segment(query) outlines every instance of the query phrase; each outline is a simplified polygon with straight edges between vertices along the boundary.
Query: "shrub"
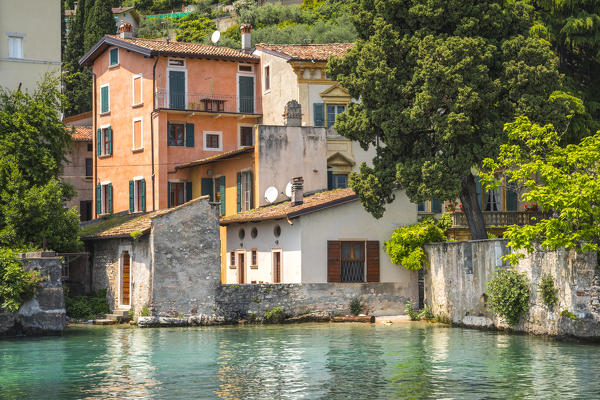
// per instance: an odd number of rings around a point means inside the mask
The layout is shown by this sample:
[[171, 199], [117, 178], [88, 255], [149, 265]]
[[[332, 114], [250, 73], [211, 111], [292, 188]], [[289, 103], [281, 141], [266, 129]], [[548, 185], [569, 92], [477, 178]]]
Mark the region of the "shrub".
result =
[[432, 307], [427, 306], [420, 311], [418, 315], [419, 319], [424, 319], [428, 321], [431, 321], [435, 319], [435, 317], [431, 308]]
[[410, 300], [408, 300], [405, 305], [405, 311], [408, 316], [409, 316], [411, 321], [416, 321], [420, 320], [419, 313], [414, 307], [414, 303]]
[[410, 270], [420, 270], [426, 261], [426, 256], [422, 246], [427, 243], [446, 241], [447, 239], [442, 229], [439, 227], [434, 219], [428, 218], [416, 224], [399, 228], [394, 231], [390, 240], [385, 243], [386, 251], [390, 256], [393, 263], [400, 264]]
[[150, 312], [148, 306], [143, 306], [141, 311], [140, 314], [141, 316], [146, 317], [150, 316]]
[[19, 250], [6, 248], [0, 248], [0, 308], [10, 312], [17, 311], [23, 302], [33, 296], [37, 287], [41, 280], [40, 276], [38, 271], [24, 271], [22, 261], [19, 257]]
[[493, 278], [488, 283], [488, 309], [506, 320], [509, 325], [517, 325], [522, 317], [528, 312], [531, 293], [530, 283], [525, 274], [520, 274], [513, 268], [503, 270], [499, 270]]
[[356, 297], [351, 300], [349, 305], [350, 313], [355, 316], [361, 314], [365, 307], [362, 303], [360, 298]]
[[558, 290], [554, 284], [554, 279], [550, 273], [543, 275], [541, 282], [539, 286], [539, 292], [541, 293], [543, 301], [546, 306], [551, 309], [557, 304], [558, 300]]
[[575, 321], [579, 321], [580, 319], [572, 313], [565, 309], [566, 310], [562, 310], [560, 315], [563, 317], [566, 317], [570, 319]]
[[284, 313], [283, 309], [278, 306], [273, 308], [265, 313], [264, 321], [268, 323], [279, 323], [283, 322], [285, 316]]
[[100, 316], [103, 316], [111, 312], [106, 299], [106, 295], [107, 291], [104, 289], [98, 291], [94, 296], [80, 296], [73, 298], [65, 297], [67, 315], [72, 318], [77, 319], [93, 319]]

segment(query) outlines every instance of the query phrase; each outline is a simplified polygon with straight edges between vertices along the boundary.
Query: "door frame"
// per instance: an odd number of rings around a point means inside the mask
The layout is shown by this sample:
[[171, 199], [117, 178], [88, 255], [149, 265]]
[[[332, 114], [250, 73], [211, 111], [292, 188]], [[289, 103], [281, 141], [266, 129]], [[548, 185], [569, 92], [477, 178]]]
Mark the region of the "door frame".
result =
[[[272, 279], [273, 283], [283, 283], [284, 279], [283, 278], [283, 249], [281, 248], [272, 248], [271, 251]], [[275, 254], [278, 253], [279, 255], [279, 282], [275, 282]]]
[[[128, 309], [126, 308], [131, 308], [132, 304], [132, 263], [133, 265], [132, 258], [133, 260], [131, 248], [124, 248], [120, 249], [119, 256], [119, 280], [118, 278], [119, 286], [118, 285], [119, 294], [118, 307]], [[129, 255], [129, 304], [124, 304], [123, 301], [123, 258], [125, 252]]]
[[189, 109], [188, 108], [188, 95], [187, 97], [188, 89], [188, 72], [185, 63], [183, 67], [168, 66], [166, 70], [167, 71], [166, 78], [167, 97], [166, 101], [168, 106], [166, 108], [170, 109], [171, 105], [170, 100], [171, 99], [170, 94], [170, 72], [175, 71], [184, 72], [184, 90], [185, 110]]
[[[238, 250], [234, 253], [236, 253], [236, 260], [237, 278], [238, 284], [244, 284], [247, 277], [246, 275], [247, 257], [247, 252], [244, 250]], [[241, 255], [243, 258], [243, 263], [241, 262], [240, 257]]]
[[[255, 72], [249, 73], [251, 72], [246, 72], [246, 73], [238, 71], [236, 75], [236, 93], [237, 97], [236, 101], [237, 105], [237, 112], [240, 113], [240, 108], [241, 104], [240, 99], [240, 93], [239, 89], [240, 81], [240, 77], [249, 77], [253, 79], [253, 110], [252, 114], [256, 114], [257, 108], [257, 98], [256, 91], [257, 93], [256, 83], [256, 79]], [[255, 71], [254, 67], [252, 71]]]

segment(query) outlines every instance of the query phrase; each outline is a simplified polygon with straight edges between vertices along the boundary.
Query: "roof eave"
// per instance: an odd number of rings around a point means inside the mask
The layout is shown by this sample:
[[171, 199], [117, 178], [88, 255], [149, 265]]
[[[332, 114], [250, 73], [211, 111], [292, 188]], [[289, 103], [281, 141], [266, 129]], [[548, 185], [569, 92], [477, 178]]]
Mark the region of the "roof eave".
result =
[[154, 55], [152, 50], [127, 42], [109, 36], [105, 36], [97, 42], [79, 61], [79, 64], [83, 66], [88, 66], [106, 49], [102, 49], [103, 45], [107, 47], [113, 45], [142, 55], [148, 57]]
[[258, 50], [266, 53], [272, 55], [282, 58], [287, 61], [293, 60], [292, 59], [292, 57], [284, 53], [269, 49], [263, 47], [257, 44], [256, 49]]
[[[80, 239], [85, 242], [86, 241], [102, 240], [115, 239], [121, 239], [126, 238], [133, 239], [131, 235], [132, 234], [118, 234], [114, 235], [98, 236], [93, 236], [81, 237]], [[145, 236], [146, 235], [150, 232], [150, 228], [146, 228], [148, 229], [139, 230], [143, 233], [142, 234], [141, 236]]]

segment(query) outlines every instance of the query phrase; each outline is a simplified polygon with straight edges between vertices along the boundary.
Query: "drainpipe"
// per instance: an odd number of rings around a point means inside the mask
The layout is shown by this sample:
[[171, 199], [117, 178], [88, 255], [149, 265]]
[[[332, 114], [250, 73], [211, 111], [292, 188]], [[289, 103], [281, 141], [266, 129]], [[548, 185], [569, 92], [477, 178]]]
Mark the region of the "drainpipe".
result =
[[93, 140], [96, 144], [94, 155], [94, 170], [95, 180], [93, 186], [93, 199], [97, 200], [92, 205], [93, 210], [93, 214], [96, 218], [98, 217], [96, 213], [97, 211], [96, 202], [100, 200], [94, 198], [97, 193], [96, 188], [98, 176], [97, 175], [97, 161], [98, 163], [97, 155], [97, 151], [99, 144], [97, 141], [97, 117], [96, 113], [97, 109], [96, 90], [96, 74], [94, 73], [92, 68], [90, 68], [93, 80], [93, 133], [92, 131]]
[[156, 66], [160, 57], [158, 55], [153, 66], [153, 99], [152, 110], [150, 115], [151, 141], [151, 163], [152, 177], [151, 175], [152, 183], [152, 211], [155, 211], [156, 208], [155, 203], [155, 174], [154, 151], [154, 135], [153, 122], [154, 114], [156, 110], [156, 92], [155, 94], [156, 86], [155, 80], [156, 76]]

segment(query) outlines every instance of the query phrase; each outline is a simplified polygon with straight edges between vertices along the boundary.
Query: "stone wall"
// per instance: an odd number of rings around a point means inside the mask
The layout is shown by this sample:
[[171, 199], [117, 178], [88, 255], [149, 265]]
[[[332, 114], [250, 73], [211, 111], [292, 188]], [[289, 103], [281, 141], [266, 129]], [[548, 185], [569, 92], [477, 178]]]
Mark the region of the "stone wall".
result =
[[[425, 302], [432, 307], [435, 314], [444, 316], [456, 324], [468, 326], [505, 329], [509, 328], [516, 331], [555, 336], [570, 336], [582, 338], [600, 338], [600, 273], [596, 253], [585, 253], [579, 254], [573, 250], [545, 251], [537, 249], [531, 254], [527, 254], [516, 267], [519, 272], [524, 272], [532, 283], [530, 311], [518, 326], [509, 327], [504, 321], [487, 311], [486, 298], [487, 282], [494, 274], [497, 268], [508, 268], [500, 258], [510, 251], [503, 239], [439, 243], [424, 246], [430, 263], [425, 274]], [[541, 277], [549, 272], [554, 278], [560, 302], [551, 309], [545, 306], [538, 290]], [[560, 315], [562, 310], [566, 310], [576, 315], [580, 319], [576, 321]]]
[[24, 258], [24, 270], [38, 270], [43, 280], [38, 288], [34, 297], [23, 304], [16, 313], [0, 312], [0, 336], [29, 335], [49, 335], [60, 334], [66, 326], [66, 314], [62, 284], [62, 263], [61, 258], [55, 256], [54, 252], [38, 252], [34, 253], [27, 253]]

